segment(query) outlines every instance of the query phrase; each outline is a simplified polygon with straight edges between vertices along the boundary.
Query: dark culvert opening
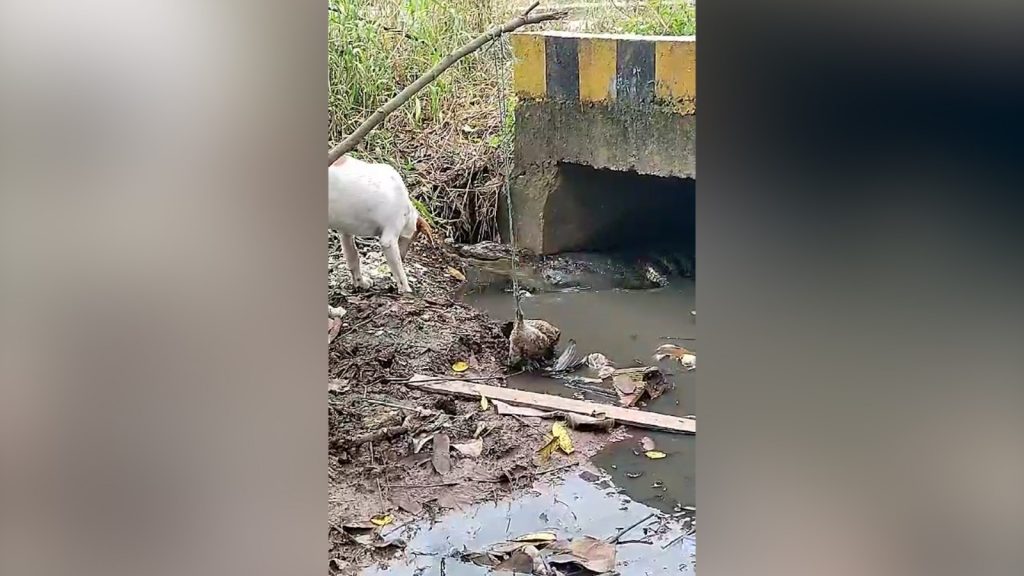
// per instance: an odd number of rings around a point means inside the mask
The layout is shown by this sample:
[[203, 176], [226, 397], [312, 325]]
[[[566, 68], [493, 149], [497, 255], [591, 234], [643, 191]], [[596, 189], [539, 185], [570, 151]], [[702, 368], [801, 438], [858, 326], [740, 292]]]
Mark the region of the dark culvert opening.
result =
[[586, 251], [630, 251], [667, 247], [693, 256], [695, 244], [695, 180], [691, 178], [666, 177], [595, 168], [572, 164], [561, 164], [559, 168], [558, 188], [547, 201], [544, 230], [546, 251], [551, 253]]

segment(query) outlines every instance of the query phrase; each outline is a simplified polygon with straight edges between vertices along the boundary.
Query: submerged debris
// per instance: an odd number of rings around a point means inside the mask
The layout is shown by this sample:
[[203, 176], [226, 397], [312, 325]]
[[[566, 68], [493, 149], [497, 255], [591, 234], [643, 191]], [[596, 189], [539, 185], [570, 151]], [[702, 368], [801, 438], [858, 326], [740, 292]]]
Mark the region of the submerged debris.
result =
[[604, 574], [614, 570], [616, 561], [616, 546], [612, 541], [600, 539], [590, 536], [581, 536], [568, 540], [559, 540], [554, 532], [540, 532], [521, 536], [510, 541], [496, 543], [481, 551], [464, 551], [457, 556], [462, 560], [480, 566], [491, 567], [495, 572], [504, 571], [541, 576], [553, 574], [556, 567], [577, 573], [581, 570], [591, 574]]
[[647, 366], [648, 367], [628, 368], [615, 370], [612, 376], [612, 385], [619, 396], [620, 404], [627, 407], [635, 406], [644, 399], [655, 399], [665, 392], [668, 386], [663, 373], [657, 367]]
[[657, 361], [667, 358], [672, 358], [677, 360], [682, 366], [688, 370], [695, 370], [696, 355], [691, 351], [681, 346], [671, 344], [663, 344], [657, 349], [653, 357]]

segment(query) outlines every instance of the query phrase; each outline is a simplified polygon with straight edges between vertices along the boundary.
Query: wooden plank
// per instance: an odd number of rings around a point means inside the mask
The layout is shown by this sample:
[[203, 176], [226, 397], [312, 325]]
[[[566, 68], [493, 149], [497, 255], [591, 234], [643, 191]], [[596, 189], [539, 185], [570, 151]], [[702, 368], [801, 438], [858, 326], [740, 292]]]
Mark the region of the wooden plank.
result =
[[407, 385], [429, 392], [476, 399], [483, 395], [489, 399], [503, 401], [509, 404], [595, 416], [603, 415], [619, 422], [637, 427], [670, 432], [696, 434], [696, 420], [657, 413], [566, 398], [557, 396], [457, 380], [439, 382], [435, 380], [419, 382], [427, 377], [417, 375], [410, 379]]

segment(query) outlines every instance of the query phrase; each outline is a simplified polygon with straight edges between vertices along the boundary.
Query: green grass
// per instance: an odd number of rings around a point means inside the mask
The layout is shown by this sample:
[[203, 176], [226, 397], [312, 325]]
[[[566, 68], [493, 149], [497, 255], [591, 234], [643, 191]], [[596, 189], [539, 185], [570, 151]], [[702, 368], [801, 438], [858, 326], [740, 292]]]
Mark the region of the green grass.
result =
[[611, 4], [592, 9], [588, 14], [588, 22], [584, 31], [590, 32], [682, 36], [691, 36], [696, 34], [696, 6], [685, 0], [646, 0], [633, 5], [619, 4]]

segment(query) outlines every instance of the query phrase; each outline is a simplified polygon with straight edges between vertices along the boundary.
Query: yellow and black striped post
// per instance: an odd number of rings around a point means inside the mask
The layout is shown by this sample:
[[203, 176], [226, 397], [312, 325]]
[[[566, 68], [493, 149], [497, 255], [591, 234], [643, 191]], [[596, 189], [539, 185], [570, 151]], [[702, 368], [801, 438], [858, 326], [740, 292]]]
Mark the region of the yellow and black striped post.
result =
[[688, 115], [696, 114], [696, 37], [675, 37], [590, 34], [558, 32], [513, 33], [512, 41], [515, 58], [514, 81], [516, 92], [521, 99], [589, 103], [612, 106], [625, 105], [668, 104], [678, 113]]

